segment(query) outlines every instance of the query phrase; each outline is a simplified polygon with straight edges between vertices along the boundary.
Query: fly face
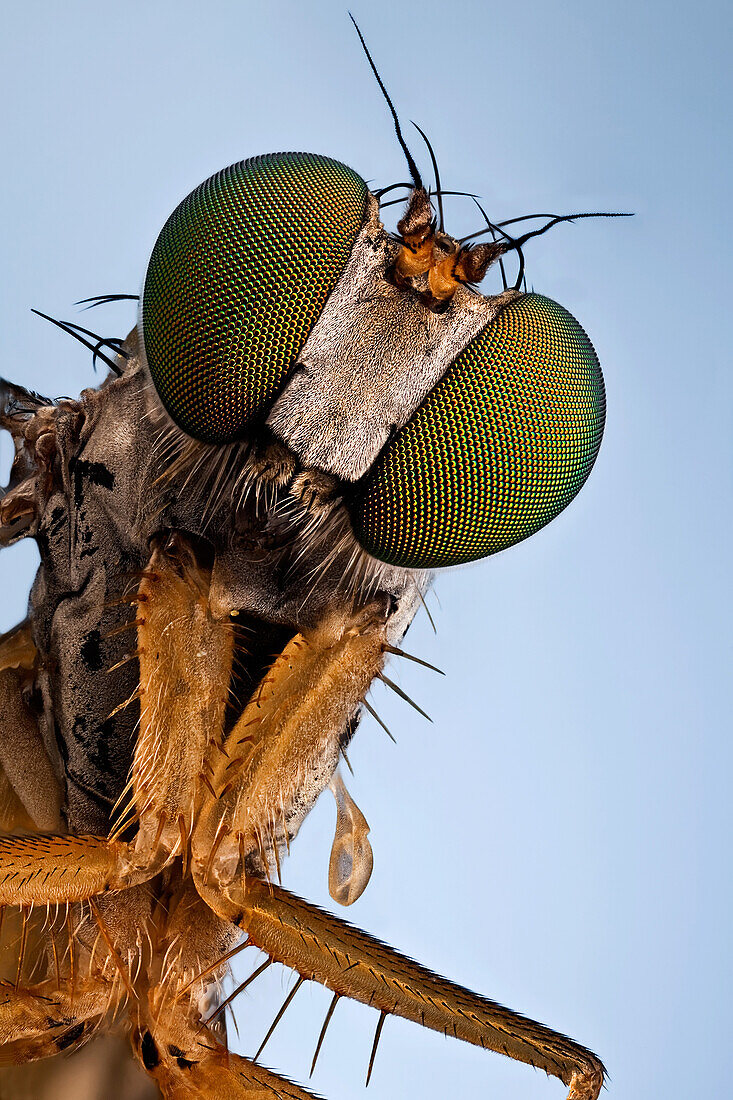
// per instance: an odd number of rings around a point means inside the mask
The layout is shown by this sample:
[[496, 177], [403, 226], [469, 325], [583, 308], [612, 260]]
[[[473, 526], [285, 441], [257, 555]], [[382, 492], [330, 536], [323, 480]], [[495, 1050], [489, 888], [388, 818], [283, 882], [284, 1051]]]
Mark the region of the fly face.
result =
[[[515, 241], [468, 246], [437, 230], [429, 197], [422, 185], [413, 189], [395, 239], [386, 232], [379, 218], [379, 202], [356, 173], [337, 161], [311, 154], [285, 152], [242, 161], [204, 182], [174, 212], [158, 238], [148, 268], [140, 307], [140, 340], [154, 388], [173, 423], [208, 447], [237, 443], [284, 449], [292, 470], [313, 472], [328, 489], [328, 515], [340, 517], [340, 533], [368, 556], [397, 567], [423, 570], [465, 562], [497, 552], [534, 533], [569, 504], [589, 474], [601, 443], [605, 411], [603, 379], [593, 347], [578, 322], [552, 299], [515, 288], [486, 298], [473, 285]], [[292, 481], [297, 498], [304, 481]]]

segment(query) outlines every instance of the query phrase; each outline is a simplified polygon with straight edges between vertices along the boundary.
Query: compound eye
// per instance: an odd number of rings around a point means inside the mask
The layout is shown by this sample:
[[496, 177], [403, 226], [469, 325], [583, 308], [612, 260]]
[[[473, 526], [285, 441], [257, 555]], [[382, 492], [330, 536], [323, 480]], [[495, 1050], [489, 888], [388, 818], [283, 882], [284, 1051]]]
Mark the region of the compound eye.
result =
[[347, 166], [323, 156], [303, 153], [281, 153], [255, 157], [222, 170], [195, 189], [170, 216], [156, 243], [146, 273], [141, 306], [141, 328], [145, 354], [153, 383], [169, 415], [187, 433], [204, 442], [223, 443], [241, 438], [256, 421], [263, 419], [285, 381], [348, 260], [356, 238], [366, 219], [367, 184]]
[[599, 362], [590, 341], [577, 321], [556, 302], [532, 292], [514, 300], [465, 348], [414, 415], [385, 448], [349, 506], [356, 538], [373, 557], [397, 566], [428, 569], [459, 564], [493, 554], [535, 533], [568, 505], [588, 477], [600, 447], [605, 417], [605, 393]]

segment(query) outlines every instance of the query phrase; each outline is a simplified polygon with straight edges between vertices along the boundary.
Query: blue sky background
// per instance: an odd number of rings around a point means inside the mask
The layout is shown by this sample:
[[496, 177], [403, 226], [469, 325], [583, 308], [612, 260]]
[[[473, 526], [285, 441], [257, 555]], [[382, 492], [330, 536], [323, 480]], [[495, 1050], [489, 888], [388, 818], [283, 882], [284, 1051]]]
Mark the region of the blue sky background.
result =
[[[379, 687], [374, 702], [399, 739], [395, 747], [369, 718], [350, 753], [357, 776], [348, 785], [371, 825], [376, 867], [371, 885], [347, 917], [438, 970], [575, 1037], [601, 1054], [612, 1073], [608, 1096], [626, 1100], [727, 1095], [731, 1023], [730, 732], [730, 585], [725, 555], [731, 535], [730, 203], [731, 8], [708, 0], [692, 5], [526, 1], [522, 4], [354, 2], [354, 10], [405, 122], [414, 117], [432, 136], [446, 187], [479, 191], [495, 219], [541, 210], [634, 210], [635, 219], [561, 226], [528, 248], [528, 280], [576, 314], [593, 339], [604, 367], [608, 392], [608, 431], [596, 468], [576, 503], [545, 531], [501, 556], [439, 577], [430, 603], [439, 633], [420, 614], [408, 647], [446, 669], [446, 680], [414, 667], [400, 670], [400, 682], [433, 714], [432, 727]], [[342, 3], [42, 3], [29, 0], [4, 12], [2, 43], [2, 374], [44, 392], [74, 394], [94, 381], [88, 354], [30, 313], [30, 307], [73, 319], [73, 301], [96, 293], [137, 292], [154, 237], [180, 198], [212, 172], [248, 155], [293, 148], [336, 155], [379, 186], [406, 176], [402, 157]], [[386, 1023], [369, 1097], [561, 1097], [562, 1086], [518, 1065], [391, 1018]], [[360, 1097], [377, 1013], [341, 1002], [311, 1086], [333, 1100]], [[329, 995], [310, 985], [301, 990], [266, 1052], [265, 1062], [304, 1082]], [[285, 871], [285, 885], [330, 908], [326, 875], [335, 808], [326, 794], [304, 827]], [[275, 968], [238, 1002], [241, 1050], [253, 1054], [291, 980]], [[33, 546], [19, 545], [2, 555], [2, 628], [22, 619], [36, 559]], [[135, 321], [129, 304], [83, 316], [106, 333], [122, 335]], [[452, 200], [447, 227], [457, 236], [479, 226], [468, 200]], [[429, 165], [417, 137], [411, 143], [427, 174]]]

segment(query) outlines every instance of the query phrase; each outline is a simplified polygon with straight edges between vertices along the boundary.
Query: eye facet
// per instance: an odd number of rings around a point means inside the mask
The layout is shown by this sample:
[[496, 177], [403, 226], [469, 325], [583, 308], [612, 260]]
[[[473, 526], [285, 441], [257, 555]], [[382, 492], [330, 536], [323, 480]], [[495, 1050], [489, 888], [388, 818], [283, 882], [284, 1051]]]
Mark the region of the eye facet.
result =
[[349, 506], [356, 538], [372, 556], [394, 565], [425, 569], [458, 564], [496, 553], [538, 531], [571, 502], [589, 474], [599, 450], [605, 418], [605, 394], [600, 365], [590, 341], [577, 321], [556, 302], [531, 292], [513, 301], [465, 348], [421, 406], [387, 446]]
[[254, 421], [262, 419], [285, 380], [345, 266], [365, 218], [367, 189], [363, 180], [345, 165], [323, 156], [303, 153], [282, 153], [256, 157], [231, 166], [202, 183], [175, 210], [160, 233], [149, 262], [141, 303], [141, 327], [147, 363], [156, 389], [171, 418], [192, 437], [220, 444], [241, 438]]

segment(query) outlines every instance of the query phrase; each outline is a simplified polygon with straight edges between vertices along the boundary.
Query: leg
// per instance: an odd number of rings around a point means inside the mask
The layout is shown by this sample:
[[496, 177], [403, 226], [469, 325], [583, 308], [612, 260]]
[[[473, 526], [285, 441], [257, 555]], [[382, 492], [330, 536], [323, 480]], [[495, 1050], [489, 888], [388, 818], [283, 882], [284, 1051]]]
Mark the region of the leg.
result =
[[152, 1032], [145, 1031], [142, 1040], [139, 1034], [135, 1037], [137, 1053], [159, 1086], [166, 1100], [188, 1100], [192, 1098], [226, 1100], [315, 1100], [313, 1094], [270, 1071], [238, 1055], [229, 1052], [218, 1044], [205, 1044], [200, 1036], [191, 1040], [191, 1045], [181, 1049], [175, 1043], [161, 1048], [151, 1037]]
[[3, 800], [5, 812], [2, 816], [2, 825], [8, 832], [15, 828], [48, 831], [60, 830], [61, 788], [45, 749], [36, 721], [23, 700], [23, 689], [27, 682], [32, 681], [37, 657], [27, 621], [0, 638], [0, 714], [2, 718], [2, 729], [0, 733], [0, 764], [9, 788]]
[[208, 575], [200, 569], [182, 539], [154, 552], [137, 594], [139, 656], [141, 671], [141, 729], [133, 761], [132, 797], [140, 827], [132, 844], [95, 837], [0, 837], [0, 905], [27, 905], [78, 901], [109, 890], [117, 890], [146, 881], [168, 864], [174, 855], [186, 850], [197, 804], [201, 801], [202, 770], [209, 745], [220, 738], [230, 674], [232, 643], [229, 625], [215, 622], [208, 613]]
[[[537, 1067], [570, 1086], [569, 1100], [597, 1100], [604, 1078], [604, 1067], [593, 1053], [568, 1038], [437, 975], [365, 933], [307, 903], [284, 890], [257, 880], [249, 880], [243, 897], [234, 898], [235, 890], [230, 891], [229, 919], [237, 919], [251, 940], [273, 959], [294, 968], [301, 976], [321, 982], [337, 993], [373, 1006], [385, 1014], [395, 1014]], [[211, 895], [208, 903], [223, 910], [222, 895]]]
[[[35, 718], [26, 705], [23, 692], [35, 675], [37, 652], [32, 640], [29, 622], [24, 622], [0, 638], [0, 830], [7, 833], [19, 832], [33, 834], [39, 831], [61, 830], [61, 788], [45, 749]], [[0, 952], [0, 979], [15, 984], [44, 977], [47, 971], [45, 915], [40, 910], [34, 913], [12, 909], [3, 913]]]
[[[209, 1062], [202, 1062], [191, 1069], [188, 1080], [203, 1100], [215, 1097], [219, 1100], [314, 1100], [314, 1094], [290, 1082], [276, 1074], [244, 1058], [220, 1049], [217, 1056], [211, 1058]], [[169, 1096], [184, 1100], [192, 1094], [185, 1085], [180, 1091], [170, 1091]]]
[[120, 1032], [100, 1035], [78, 1049], [72, 1049], [73, 1057], [52, 1058], [0, 1070], [0, 1099], [7, 1100], [95, 1100], [110, 1098], [117, 1100], [161, 1100], [161, 1095], [155, 1084], [144, 1072], [133, 1057], [128, 1039]]
[[[33, 835], [37, 829], [60, 829], [61, 792], [35, 721], [26, 706], [22, 694], [24, 679], [32, 674], [36, 660], [36, 651], [31, 639], [29, 625], [24, 623], [0, 639], [0, 714], [3, 720], [0, 735], [0, 828], [9, 833], [20, 830], [27, 835], [18, 837], [0, 837], [0, 905], [22, 905], [36, 901], [54, 901], [55, 896], [37, 898], [38, 874], [46, 871], [53, 881], [53, 868], [47, 856], [51, 850], [60, 850], [67, 858], [70, 850], [68, 838], [38, 837]], [[63, 864], [58, 870], [62, 876], [67, 872]], [[30, 888], [24, 891], [26, 881]]]
[[310, 633], [296, 635], [274, 662], [227, 739], [212, 768], [212, 785], [215, 796], [202, 810], [192, 839], [192, 861], [195, 880], [227, 885], [254, 863], [267, 875], [278, 869], [279, 851], [290, 843], [302, 820], [334, 773], [341, 751], [340, 738], [357, 711], [371, 683], [382, 667], [386, 647], [384, 614], [380, 608], [370, 607], [330, 617]]
[[14, 787], [11, 783], [4, 769], [0, 766], [0, 832], [9, 833], [18, 831], [29, 832], [34, 831], [35, 823], [20, 799]]
[[209, 747], [220, 744], [232, 664], [233, 636], [230, 624], [212, 619], [209, 607], [210, 573], [199, 566], [192, 551], [181, 535], [170, 538], [165, 548], [155, 550], [142, 578], [138, 595], [138, 629], [141, 705], [141, 729], [134, 755], [132, 786], [139, 828], [135, 844], [135, 860], [138, 866], [158, 864], [174, 853], [182, 853], [188, 846], [195, 814], [208, 780], [203, 771]]
[[134, 1006], [133, 1043], [138, 1058], [167, 1098], [218, 1098], [222, 1100], [312, 1100], [311, 1094], [246, 1059], [228, 1052], [213, 1029], [203, 1023], [217, 1002], [211, 995], [212, 987], [226, 972], [230, 950], [240, 935], [231, 923], [220, 918], [202, 901], [191, 884], [184, 879], [164, 900], [157, 912], [154, 949], [146, 987], [138, 986], [138, 999]]
[[0, 1066], [15, 1065], [54, 1055], [73, 1048], [87, 1038], [92, 1028], [104, 1018], [110, 1007], [110, 986], [104, 982], [90, 980], [73, 986], [67, 982], [58, 987], [50, 981], [16, 991], [9, 985], [0, 985]]
[[223, 884], [242, 873], [246, 861], [256, 860], [265, 872], [278, 863], [280, 846], [287, 845], [338, 764], [341, 736], [382, 665], [386, 648], [383, 610], [375, 607], [333, 616], [307, 635], [297, 635], [279, 656], [222, 747], [220, 740], [232, 655], [230, 625], [213, 620], [208, 609], [208, 578], [179, 536], [174, 545], [155, 551], [139, 587], [137, 620], [141, 674], [141, 730], [133, 761], [132, 796], [140, 828], [133, 843], [90, 837], [0, 838], [0, 904], [41, 904], [80, 900], [147, 881], [185, 850], [195, 820], [191, 847], [195, 877], [205, 880], [211, 875]]

